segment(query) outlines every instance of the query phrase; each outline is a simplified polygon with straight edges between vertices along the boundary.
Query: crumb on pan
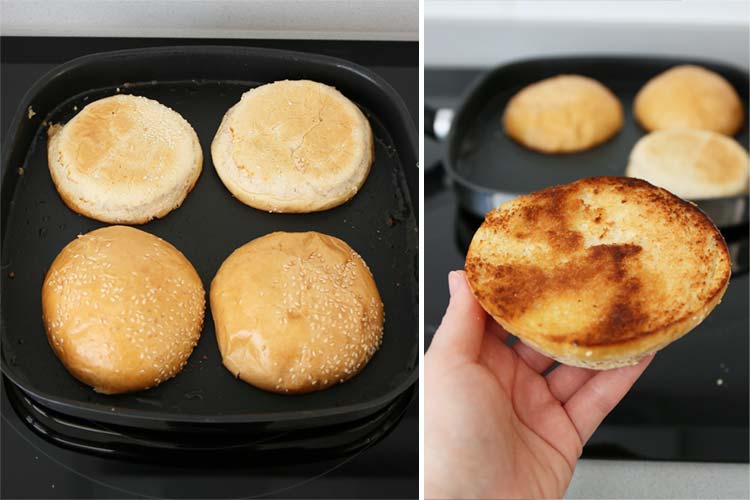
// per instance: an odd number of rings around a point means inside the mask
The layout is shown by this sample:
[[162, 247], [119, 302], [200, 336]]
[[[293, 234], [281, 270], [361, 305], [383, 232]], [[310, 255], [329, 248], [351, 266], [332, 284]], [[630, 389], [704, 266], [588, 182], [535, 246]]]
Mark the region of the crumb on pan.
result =
[[32, 117], [36, 115], [36, 114], [33, 109], [32, 106], [28, 106], [27, 113], [28, 119], [34, 118]]

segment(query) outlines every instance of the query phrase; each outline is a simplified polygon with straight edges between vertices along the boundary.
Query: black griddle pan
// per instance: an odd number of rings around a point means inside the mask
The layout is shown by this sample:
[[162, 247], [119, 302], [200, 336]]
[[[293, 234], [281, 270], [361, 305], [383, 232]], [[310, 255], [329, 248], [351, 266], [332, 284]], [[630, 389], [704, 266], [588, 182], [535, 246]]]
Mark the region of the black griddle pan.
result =
[[[445, 165], [462, 208], [481, 217], [501, 203], [522, 194], [588, 177], [605, 175], [624, 176], [631, 148], [647, 132], [638, 125], [633, 116], [633, 101], [636, 94], [652, 77], [674, 66], [682, 64], [697, 64], [719, 73], [733, 85], [743, 102], [747, 114], [750, 85], [747, 73], [730, 66], [708, 61], [647, 57], [561, 57], [530, 59], [497, 67], [482, 75], [467, 90], [453, 115], [447, 135], [437, 134], [433, 126], [437, 110], [425, 109], [425, 133], [446, 141]], [[502, 115], [509, 99], [527, 85], [560, 74], [580, 74], [596, 79], [610, 89], [622, 103], [624, 114], [624, 126], [612, 139], [590, 150], [569, 154], [544, 154], [527, 149], [507, 136], [502, 126]], [[748, 195], [737, 196], [693, 201], [721, 228], [748, 224]], [[748, 145], [748, 116], [735, 138], [747, 149]]]
[[[411, 201], [418, 193], [416, 130], [400, 97], [382, 78], [364, 68], [337, 58], [278, 50], [212, 46], [197, 46], [124, 50], [81, 57], [56, 68], [35, 84], [20, 103], [4, 146], [2, 188], [2, 265], [1, 364], [3, 373], [34, 400], [67, 415], [103, 422], [162, 429], [183, 426], [204, 431], [207, 426], [255, 424], [270, 432], [351, 421], [379, 411], [415, 383], [418, 375], [418, 282], [417, 214]], [[98, 394], [69, 375], [48, 346], [41, 318], [41, 288], [45, 272], [58, 252], [77, 235], [106, 225], [72, 212], [62, 203], [51, 180], [46, 159], [46, 124], [66, 122], [90, 101], [120, 92], [146, 96], [173, 108], [189, 121], [199, 136], [204, 154], [203, 173], [180, 209], [139, 227], [168, 241], [181, 250], [196, 268], [207, 290], [222, 261], [236, 248], [255, 238], [274, 231], [318, 231], [341, 238], [360, 253], [371, 269], [385, 305], [386, 321], [382, 346], [362, 373], [347, 382], [320, 392], [298, 396], [279, 395], [261, 391], [235, 378], [222, 366], [209, 308], [201, 338], [183, 373], [155, 388], [132, 394], [109, 396]], [[375, 159], [370, 175], [360, 192], [349, 202], [332, 210], [308, 214], [271, 214], [251, 208], [234, 199], [218, 178], [211, 161], [210, 144], [225, 112], [251, 87], [282, 79], [311, 79], [334, 86], [361, 107], [370, 121], [375, 139]]]
[[[162, 462], [195, 464], [196, 459], [209, 467], [224, 468], [228, 465], [261, 463], [265, 466], [272, 464], [306, 463], [352, 455], [374, 445], [389, 433], [400, 420], [417, 391], [413, 386], [372, 415], [346, 423], [260, 435], [254, 433], [251, 425], [246, 425], [232, 433], [220, 436], [212, 434], [171, 433], [105, 424], [62, 414], [37, 403], [11, 382], [6, 380], [4, 387], [12, 406], [26, 426], [45, 440], [64, 448], [89, 454], [139, 462]], [[210, 464], [205, 464], [207, 453], [211, 454]]]

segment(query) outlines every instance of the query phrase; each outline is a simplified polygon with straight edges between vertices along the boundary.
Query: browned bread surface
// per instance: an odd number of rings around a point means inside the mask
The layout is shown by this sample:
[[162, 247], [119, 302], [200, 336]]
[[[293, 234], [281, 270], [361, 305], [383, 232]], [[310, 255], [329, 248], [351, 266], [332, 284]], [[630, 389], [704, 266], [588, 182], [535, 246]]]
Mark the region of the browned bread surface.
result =
[[648, 131], [672, 128], [689, 128], [709, 130], [727, 135], [734, 135], [740, 128], [744, 121], [743, 105], [737, 93], [730, 83], [720, 75], [702, 67], [691, 65], [682, 65], [671, 68], [648, 81], [636, 96], [634, 104], [634, 114], [639, 123]]
[[585, 150], [601, 143], [613, 136], [623, 125], [623, 112], [620, 102], [610, 90], [596, 80], [578, 75], [559, 75], [529, 85], [513, 96], [507, 104], [503, 117], [503, 122], [506, 133], [516, 141], [531, 149], [545, 153], [568, 153]]
[[205, 306], [205, 296], [201, 280], [190, 262], [171, 244], [146, 232], [126, 226], [109, 226], [81, 235], [68, 244], [55, 259], [46, 275], [42, 290], [43, 319], [49, 342], [58, 357], [70, 373], [99, 392], [109, 394], [128, 392], [150, 388], [178, 374], [186, 363], [201, 333]]
[[728, 283], [731, 266], [726, 246], [720, 233], [699, 209], [664, 190], [637, 179], [610, 177], [597, 177], [553, 187], [511, 200], [489, 213], [473, 239], [466, 260], [466, 272], [474, 294], [482, 305], [502, 326], [534, 348], [564, 363], [593, 368], [607, 368], [632, 364], [645, 355], [661, 348], [689, 331], [702, 321], [720, 300]]
[[303, 393], [320, 390], [350, 379], [362, 370], [380, 346], [384, 320], [383, 305], [374, 280], [364, 260], [341, 239], [315, 232], [295, 233], [277, 232], [256, 239], [235, 250], [222, 264], [211, 285], [210, 298], [217, 340], [224, 364], [231, 373], [248, 383], [264, 390], [281, 393]]

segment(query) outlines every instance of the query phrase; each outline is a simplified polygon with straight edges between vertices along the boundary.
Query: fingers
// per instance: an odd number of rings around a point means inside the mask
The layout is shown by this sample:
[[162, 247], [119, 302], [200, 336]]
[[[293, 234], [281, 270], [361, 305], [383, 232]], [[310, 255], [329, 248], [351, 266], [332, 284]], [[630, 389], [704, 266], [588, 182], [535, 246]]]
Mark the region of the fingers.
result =
[[495, 336], [501, 340], [502, 342], [506, 342], [510, 334], [498, 323], [491, 317], [488, 317], [486, 321], [486, 331], [490, 334]]
[[442, 354], [456, 356], [473, 361], [478, 359], [484, 333], [486, 314], [472, 294], [463, 271], [452, 271], [449, 275], [450, 302], [442, 321], [433, 338], [429, 351]]
[[636, 365], [599, 372], [587, 381], [567, 402], [564, 407], [573, 423], [578, 431], [582, 443], [586, 442], [607, 415], [625, 395], [653, 359], [653, 354], [642, 360]]
[[587, 382], [599, 372], [595, 370], [564, 365], [560, 365], [545, 377], [550, 391], [557, 400], [564, 404]]
[[538, 373], [542, 373], [547, 369], [554, 364], [554, 360], [536, 351], [525, 344], [522, 341], [518, 340], [512, 347], [517, 354], [530, 368]]

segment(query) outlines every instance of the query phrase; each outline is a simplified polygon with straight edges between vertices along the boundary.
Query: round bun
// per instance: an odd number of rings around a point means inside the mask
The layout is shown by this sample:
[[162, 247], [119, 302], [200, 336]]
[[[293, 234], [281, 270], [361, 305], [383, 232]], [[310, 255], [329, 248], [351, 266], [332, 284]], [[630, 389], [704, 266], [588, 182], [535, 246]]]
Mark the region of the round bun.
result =
[[334, 88], [316, 82], [304, 81], [281, 81], [261, 86], [245, 93], [239, 102], [226, 113], [212, 143], [212, 155], [214, 166], [223, 183], [236, 198], [251, 207], [272, 212], [313, 212], [335, 207], [347, 201], [355, 195], [364, 183], [369, 173], [374, 157], [374, 142], [369, 122], [359, 108]]
[[697, 326], [721, 300], [728, 284], [731, 268], [727, 247], [721, 235], [708, 218], [695, 206], [642, 180], [623, 177], [596, 177], [528, 194], [502, 204], [489, 214], [473, 238], [466, 260], [466, 272], [472, 290], [484, 309], [508, 331], [536, 350], [564, 364], [596, 369], [606, 369], [635, 364], [643, 357], [664, 347]]
[[596, 80], [578, 75], [559, 75], [527, 86], [511, 98], [506, 107], [503, 118], [506, 133], [517, 142], [531, 149], [545, 153], [567, 153], [585, 150], [604, 142], [619, 131], [623, 123], [623, 112], [620, 102], [612, 92]]
[[46, 275], [42, 290], [43, 319], [50, 345], [67, 370], [77, 379], [104, 394], [131, 392], [149, 388], [173, 377], [181, 371], [198, 340], [202, 327], [205, 305], [205, 294], [200, 278], [188, 260], [170, 244], [148, 233], [127, 226], [111, 226], [89, 232], [68, 244], [55, 259]]
[[730, 83], [717, 73], [698, 66], [682, 65], [670, 69], [649, 80], [636, 96], [634, 106], [634, 113], [637, 120], [646, 130], [651, 131], [672, 128], [690, 128], [708, 130], [727, 135], [734, 135], [742, 126], [744, 119], [743, 105], [737, 93]]
[[383, 306], [375, 283], [367, 266], [360, 256], [340, 239], [316, 232], [296, 233], [277, 232], [254, 240], [237, 249], [222, 264], [211, 285], [210, 298], [218, 345], [226, 368], [235, 376], [263, 390], [280, 393], [305, 393], [323, 389], [353, 377], [363, 369], [379, 347], [382, 337], [384, 317]]
[[89, 104], [64, 126], [56, 125], [49, 128], [48, 161], [51, 177], [64, 203], [72, 210], [88, 217], [109, 223], [141, 224], [157, 217], [162, 217], [179, 206], [194, 186], [201, 172], [203, 157], [197, 135], [188, 122], [178, 113], [154, 100], [132, 95], [117, 95], [98, 100]]
[[748, 191], [748, 153], [741, 145], [731, 138], [714, 132], [690, 129], [669, 129], [650, 133], [637, 142], [631, 153], [626, 175], [643, 179], [665, 189], [682, 198], [695, 200], [738, 195]]

